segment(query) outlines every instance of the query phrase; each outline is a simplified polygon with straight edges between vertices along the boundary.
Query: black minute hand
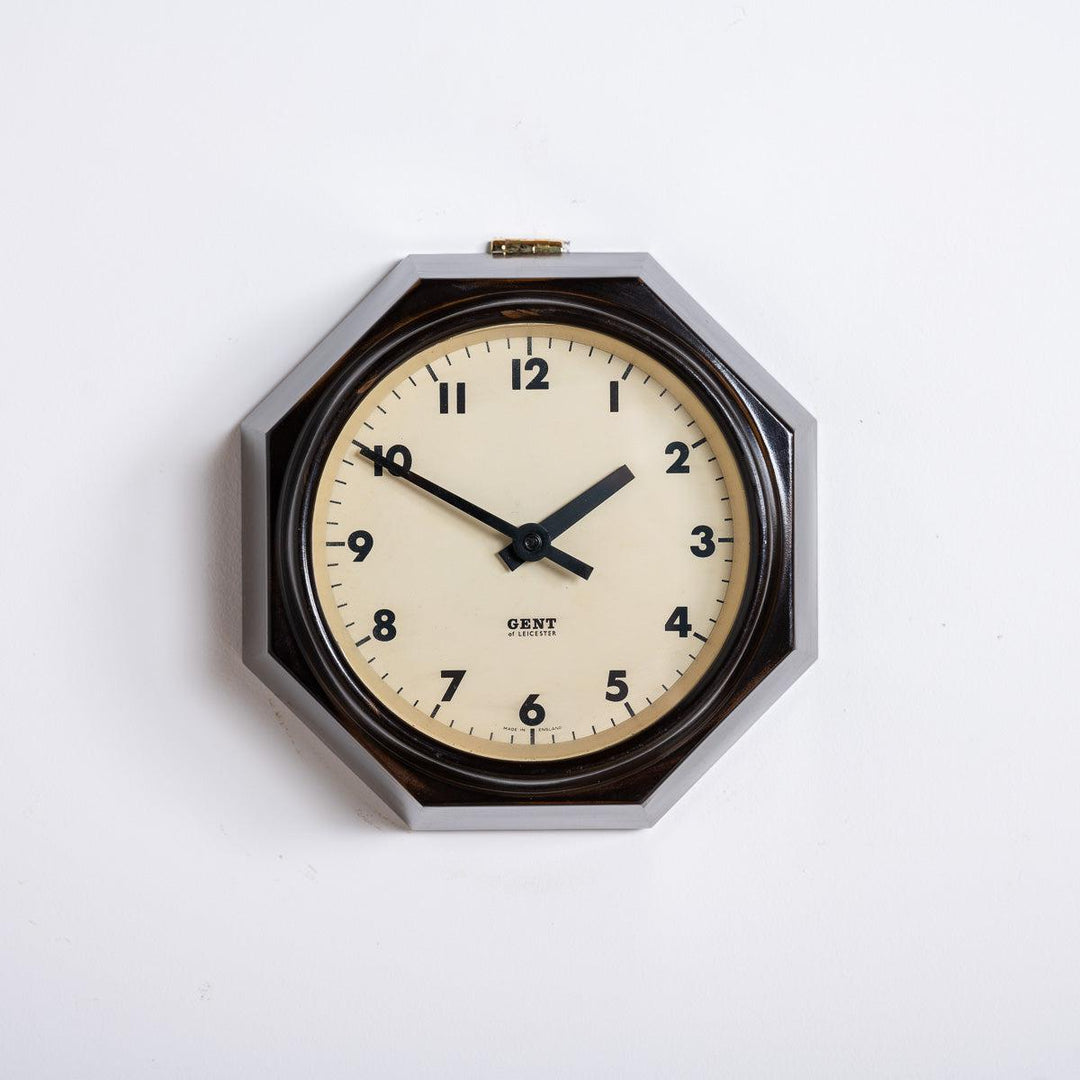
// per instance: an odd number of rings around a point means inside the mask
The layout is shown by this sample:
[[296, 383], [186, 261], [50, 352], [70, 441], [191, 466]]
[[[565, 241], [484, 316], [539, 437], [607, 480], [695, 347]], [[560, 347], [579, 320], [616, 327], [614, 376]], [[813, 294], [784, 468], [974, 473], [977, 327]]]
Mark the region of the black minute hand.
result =
[[[481, 523], [511, 539], [516, 538], [520, 532], [518, 528], [505, 520], [409, 469], [404, 468], [393, 460], [354, 440], [353, 441], [363, 456], [393, 475], [405, 480]], [[586, 580], [592, 574], [592, 567], [555, 547], [548, 545], [542, 556]]]
[[[554, 539], [571, 527], [617, 492], [635, 477], [627, 465], [622, 465], [540, 522], [549, 539]], [[498, 553], [510, 570], [516, 570], [524, 561], [515, 553], [514, 545], [509, 545]]]

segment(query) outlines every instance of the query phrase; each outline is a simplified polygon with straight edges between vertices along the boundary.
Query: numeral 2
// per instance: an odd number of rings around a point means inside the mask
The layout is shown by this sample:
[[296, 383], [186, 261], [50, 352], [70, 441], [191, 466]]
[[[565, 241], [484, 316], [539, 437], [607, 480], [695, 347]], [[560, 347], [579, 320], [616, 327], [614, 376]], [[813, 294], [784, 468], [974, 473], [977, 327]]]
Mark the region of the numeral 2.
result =
[[666, 455], [675, 455], [675, 459], [665, 471], [673, 474], [690, 472], [690, 467], [687, 463], [690, 455], [690, 449], [684, 442], [673, 442], [668, 444], [665, 450]]
[[[551, 388], [546, 380], [549, 368], [546, 360], [539, 357], [531, 357], [524, 362], [524, 369], [526, 373], [535, 369], [535, 373], [525, 386], [526, 390], [545, 390]], [[512, 390], [522, 390], [522, 362], [520, 358], [512, 358]]]

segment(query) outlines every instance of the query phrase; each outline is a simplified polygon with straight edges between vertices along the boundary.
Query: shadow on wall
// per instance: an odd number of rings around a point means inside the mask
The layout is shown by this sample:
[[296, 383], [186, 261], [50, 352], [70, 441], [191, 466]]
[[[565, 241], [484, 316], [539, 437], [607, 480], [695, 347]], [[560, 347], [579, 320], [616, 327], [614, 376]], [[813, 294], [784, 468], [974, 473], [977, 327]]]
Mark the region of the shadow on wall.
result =
[[[352, 772], [242, 664], [242, 606], [241, 479], [240, 434], [237, 426], [211, 456], [206, 484], [208, 504], [206, 578], [208, 616], [212, 625], [208, 663], [213, 680], [231, 700], [230, 715], [257, 721], [247, 726], [256, 744], [265, 750], [270, 735], [279, 750], [290, 750], [290, 759], [304, 763], [295, 770], [297, 786], [331, 797], [335, 808], [349, 807], [345, 820], [355, 825], [358, 820], [375, 829], [401, 827], [385, 813], [380, 802]], [[272, 719], [277, 731], [267, 722]]]

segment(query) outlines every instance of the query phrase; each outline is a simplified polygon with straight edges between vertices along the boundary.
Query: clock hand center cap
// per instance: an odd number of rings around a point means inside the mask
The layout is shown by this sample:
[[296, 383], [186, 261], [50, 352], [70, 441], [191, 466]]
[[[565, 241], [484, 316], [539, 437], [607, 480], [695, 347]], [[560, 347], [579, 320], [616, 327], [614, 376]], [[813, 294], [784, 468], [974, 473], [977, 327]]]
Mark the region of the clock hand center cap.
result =
[[538, 523], [527, 523], [518, 528], [512, 540], [512, 546], [517, 557], [524, 561], [537, 561], [545, 557], [550, 546], [550, 538], [546, 529]]

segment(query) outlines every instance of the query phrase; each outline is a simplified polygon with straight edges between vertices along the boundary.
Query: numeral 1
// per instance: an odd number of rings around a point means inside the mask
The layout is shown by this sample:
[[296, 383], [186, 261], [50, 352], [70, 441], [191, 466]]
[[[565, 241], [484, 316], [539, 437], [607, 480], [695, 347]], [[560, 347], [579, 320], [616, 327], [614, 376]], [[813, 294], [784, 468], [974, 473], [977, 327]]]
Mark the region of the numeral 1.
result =
[[[524, 362], [524, 372], [535, 371], [534, 375], [525, 385], [525, 390], [545, 390], [551, 388], [546, 380], [548, 373], [548, 364], [545, 359], [538, 357], [531, 357]], [[512, 390], [522, 390], [522, 362], [520, 358], [512, 358]]]
[[[387, 468], [392, 475], [411, 470], [412, 464], [412, 456], [408, 448], [400, 444], [391, 445], [384, 455], [382, 445], [373, 446], [374, 453], [381, 459], [385, 459]], [[374, 461], [374, 476], [381, 477], [384, 473], [383, 461]]]
[[[439, 412], [444, 415], [451, 413], [450, 390], [450, 384], [440, 381], [439, 388]], [[453, 411], [458, 414], [464, 414], [466, 410], [466, 384], [458, 381], [455, 385], [455, 406]]]

